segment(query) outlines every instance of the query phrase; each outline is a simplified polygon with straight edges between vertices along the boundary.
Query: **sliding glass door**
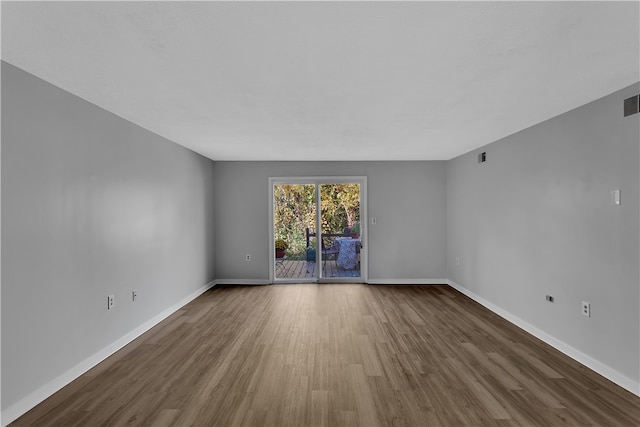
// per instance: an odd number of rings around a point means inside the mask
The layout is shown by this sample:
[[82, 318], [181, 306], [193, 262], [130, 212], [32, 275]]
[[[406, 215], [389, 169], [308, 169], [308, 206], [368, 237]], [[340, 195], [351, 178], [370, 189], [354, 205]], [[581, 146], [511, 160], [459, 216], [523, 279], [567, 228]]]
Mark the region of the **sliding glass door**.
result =
[[273, 185], [273, 219], [272, 223], [274, 244], [274, 258], [273, 263], [274, 279], [292, 279], [304, 281], [315, 278], [316, 244], [315, 234], [317, 215], [317, 190], [315, 184], [282, 183]]
[[364, 219], [364, 200], [366, 192], [366, 177], [303, 177], [301, 178], [270, 178], [271, 202], [270, 277], [273, 282], [289, 282], [293, 283], [316, 282], [366, 282], [366, 263], [364, 239], [366, 221]]
[[360, 183], [332, 183], [330, 184], [320, 184], [320, 218], [322, 263], [321, 278], [361, 278], [361, 265], [360, 261], [361, 251], [360, 221], [361, 189]]

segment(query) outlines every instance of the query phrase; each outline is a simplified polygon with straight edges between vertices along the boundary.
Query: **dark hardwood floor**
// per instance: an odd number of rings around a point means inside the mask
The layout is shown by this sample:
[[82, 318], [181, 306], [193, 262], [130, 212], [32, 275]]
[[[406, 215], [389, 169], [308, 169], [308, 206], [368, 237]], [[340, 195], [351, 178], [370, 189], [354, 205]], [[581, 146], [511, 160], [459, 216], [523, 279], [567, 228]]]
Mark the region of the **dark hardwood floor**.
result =
[[17, 420], [14, 426], [120, 426], [131, 425], [166, 426], [588, 426], [637, 426], [640, 419], [640, 398], [617, 386], [511, 324], [447, 286], [375, 286], [344, 284], [336, 285], [284, 285], [213, 288]]

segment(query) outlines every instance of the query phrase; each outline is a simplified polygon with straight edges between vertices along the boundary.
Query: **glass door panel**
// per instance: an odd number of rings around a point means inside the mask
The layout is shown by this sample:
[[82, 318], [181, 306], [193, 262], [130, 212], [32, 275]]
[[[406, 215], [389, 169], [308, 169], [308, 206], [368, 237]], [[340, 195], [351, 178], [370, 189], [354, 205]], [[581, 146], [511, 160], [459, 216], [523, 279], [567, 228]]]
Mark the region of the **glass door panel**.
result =
[[304, 279], [313, 279], [317, 278], [316, 263], [316, 199], [316, 184], [274, 184], [273, 189], [273, 231], [275, 251], [274, 262], [274, 279], [290, 279], [294, 281], [304, 281]]
[[364, 283], [367, 278], [367, 263], [365, 238], [366, 232], [366, 177], [293, 177], [289, 178], [270, 178], [272, 210], [270, 217], [272, 221], [269, 276], [274, 282], [283, 283], [316, 282], [349, 282]]
[[348, 278], [361, 277], [361, 267], [360, 258], [361, 250], [360, 227], [361, 187], [358, 183], [333, 183], [320, 185], [320, 211], [321, 239], [320, 243], [321, 251], [321, 263], [320, 278]]

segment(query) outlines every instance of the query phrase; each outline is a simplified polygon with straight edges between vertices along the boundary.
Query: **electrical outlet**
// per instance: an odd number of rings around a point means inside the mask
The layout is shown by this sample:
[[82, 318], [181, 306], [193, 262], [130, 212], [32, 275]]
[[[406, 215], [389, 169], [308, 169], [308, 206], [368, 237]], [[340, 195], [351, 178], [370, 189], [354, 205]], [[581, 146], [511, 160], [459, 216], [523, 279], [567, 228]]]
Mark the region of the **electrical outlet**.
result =
[[582, 301], [582, 314], [587, 317], [590, 317], [591, 313], [591, 310], [590, 303]]
[[251, 256], [250, 254], [246, 254], [246, 261], [249, 262], [251, 261]]
[[554, 297], [550, 295], [546, 295], [546, 299], [548, 302], [552, 302], [553, 304], [554, 300]]
[[114, 308], [115, 300], [115, 296], [113, 295], [109, 295], [108, 298], [108, 304], [107, 309], [110, 310]]
[[135, 302], [137, 298], [137, 292], [138, 291], [134, 290], [132, 292], [132, 301]]
[[460, 265], [460, 258], [456, 258], [456, 265]]

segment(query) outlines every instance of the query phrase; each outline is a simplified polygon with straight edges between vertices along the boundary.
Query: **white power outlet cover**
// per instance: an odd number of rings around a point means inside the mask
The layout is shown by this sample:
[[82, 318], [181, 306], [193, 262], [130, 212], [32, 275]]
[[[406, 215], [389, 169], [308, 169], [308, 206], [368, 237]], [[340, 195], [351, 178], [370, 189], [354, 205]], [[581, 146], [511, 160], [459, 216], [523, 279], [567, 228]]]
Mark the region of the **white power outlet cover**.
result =
[[108, 310], [114, 308], [115, 300], [115, 296], [113, 295], [109, 295], [108, 298]]
[[582, 314], [587, 317], [590, 317], [590, 303], [582, 301]]

